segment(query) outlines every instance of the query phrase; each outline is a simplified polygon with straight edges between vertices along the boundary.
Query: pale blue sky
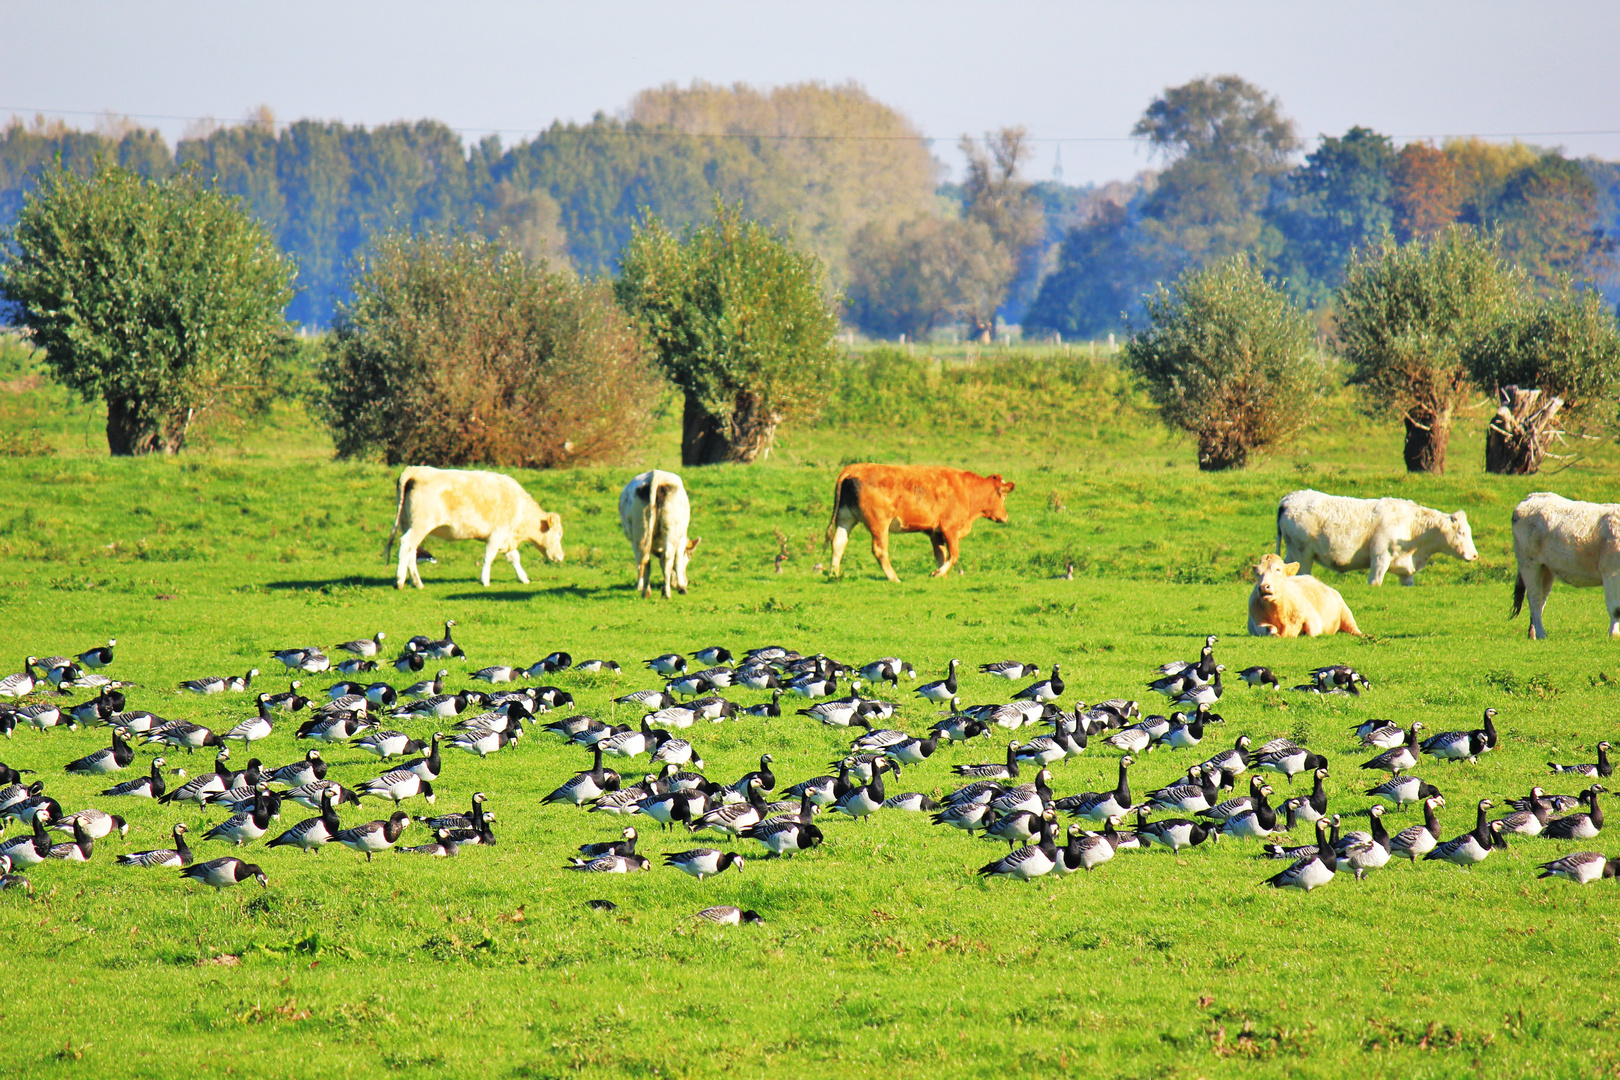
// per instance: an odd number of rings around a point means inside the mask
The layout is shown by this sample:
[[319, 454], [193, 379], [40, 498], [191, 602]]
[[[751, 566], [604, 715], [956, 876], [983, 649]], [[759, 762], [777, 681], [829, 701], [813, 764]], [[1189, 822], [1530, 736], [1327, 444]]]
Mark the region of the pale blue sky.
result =
[[[0, 109], [126, 113], [162, 128], [172, 141], [195, 115], [233, 120], [262, 102], [283, 119], [314, 117], [367, 124], [432, 116], [471, 134], [498, 128], [509, 143], [558, 119], [586, 120], [596, 111], [616, 112], [643, 86], [697, 79], [770, 85], [801, 80], [856, 81], [912, 118], [950, 164], [959, 134], [1023, 123], [1040, 142], [1035, 176], [1051, 176], [1057, 139], [1100, 139], [1062, 143], [1064, 178], [1072, 183], [1124, 178], [1150, 162], [1126, 136], [1141, 111], [1160, 90], [1202, 74], [1235, 72], [1277, 94], [1307, 139], [1362, 124], [1402, 138], [1515, 133], [1571, 152], [1620, 159], [1620, 2], [1500, 3], [1048, 3], [748, 2], [436, 3], [0, 2]], [[88, 128], [94, 115], [64, 115]]]

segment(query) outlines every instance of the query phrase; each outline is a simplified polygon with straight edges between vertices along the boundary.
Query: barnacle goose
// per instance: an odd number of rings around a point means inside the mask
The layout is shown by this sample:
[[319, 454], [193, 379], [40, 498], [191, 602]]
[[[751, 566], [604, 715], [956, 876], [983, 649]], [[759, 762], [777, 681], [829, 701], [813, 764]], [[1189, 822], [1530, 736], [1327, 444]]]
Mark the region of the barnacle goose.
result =
[[902, 675], [914, 680], [917, 676], [915, 668], [908, 662], [898, 657], [883, 657], [869, 663], [858, 669], [858, 673], [871, 682], [887, 681], [897, 689], [899, 678]]
[[761, 795], [762, 786], [757, 778], [749, 782], [746, 802], [726, 804], [707, 811], [699, 818], [687, 824], [690, 832], [712, 829], [736, 837], [745, 830], [762, 821], [766, 816], [766, 808]]
[[478, 729], [466, 732], [449, 740], [447, 746], [484, 758], [506, 747], [522, 734], [521, 724], [514, 723], [510, 731], [497, 731], [486, 729]]
[[1129, 814], [1133, 810], [1127, 770], [1136, 761], [1129, 754], [1119, 759], [1117, 788], [1104, 792], [1085, 792], [1059, 801], [1058, 808], [1068, 810], [1074, 817], [1100, 822], [1111, 816], [1121, 816]]
[[65, 772], [81, 775], [102, 775], [124, 769], [133, 761], [134, 751], [125, 740], [128, 733], [124, 729], [114, 728], [112, 736], [112, 745], [69, 763], [65, 768]]
[[114, 649], [117, 644], [116, 638], [108, 639], [107, 646], [94, 647], [79, 654], [74, 658], [80, 666], [94, 670], [108, 667], [114, 660]]
[[1391, 839], [1382, 821], [1385, 811], [1381, 805], [1376, 804], [1368, 809], [1371, 820], [1371, 833], [1352, 832], [1341, 838], [1334, 846], [1339, 860], [1339, 871], [1350, 869], [1358, 880], [1363, 879], [1367, 870], [1380, 868], [1387, 864], [1391, 856]]
[[301, 760], [276, 768], [265, 773], [265, 780], [287, 787], [296, 787], [314, 780], [324, 779], [327, 769], [327, 765], [318, 749], [309, 749]]
[[937, 739], [931, 738], [909, 738], [902, 742], [890, 745], [882, 750], [883, 754], [895, 762], [906, 764], [919, 764], [932, 755], [937, 746]]
[[1040, 842], [1010, 852], [1007, 856], [985, 865], [978, 870], [980, 877], [1005, 876], [1028, 880], [1048, 874], [1055, 868], [1058, 855], [1054, 842], [1055, 814], [1049, 810], [1044, 813]]
[[578, 806], [593, 801], [607, 791], [617, 790], [620, 785], [620, 775], [612, 770], [603, 768], [603, 752], [599, 747], [593, 750], [594, 760], [592, 769], [580, 772], [546, 796], [543, 803], [567, 803]]
[[396, 811], [385, 821], [373, 821], [360, 826], [340, 831], [332, 837], [333, 841], [365, 854], [369, 863], [375, 852], [391, 847], [396, 843], [410, 819], [404, 812]]
[[1314, 780], [1313, 789], [1309, 796], [1298, 801], [1297, 815], [1299, 820], [1310, 823], [1320, 819], [1327, 814], [1327, 797], [1324, 786], [1324, 782], [1328, 775], [1328, 769], [1322, 768], [1314, 771]]
[[998, 815], [990, 808], [991, 819], [985, 826], [981, 839], [988, 841], [1006, 841], [1011, 851], [1015, 844], [1021, 842], [1027, 845], [1032, 838], [1038, 836], [1044, 825], [1043, 813], [1047, 808], [1043, 806], [1037, 810], [1014, 810]]
[[221, 749], [216, 759], [214, 772], [202, 774], [187, 781], [179, 787], [161, 796], [158, 801], [162, 804], [190, 801], [202, 806], [210, 796], [229, 790], [233, 776], [228, 764], [230, 753], [228, 749]]
[[1608, 757], [1608, 751], [1612, 748], [1610, 742], [1602, 741], [1597, 744], [1596, 750], [1598, 759], [1597, 763], [1562, 764], [1547, 762], [1550, 773], [1571, 773], [1592, 779], [1606, 778], [1612, 775], [1613, 769]]
[[592, 673], [608, 671], [614, 674], [621, 673], [620, 665], [611, 660], [593, 659], [585, 659], [574, 665], [574, 670]]
[[1104, 830], [1101, 834], [1087, 833], [1071, 839], [1069, 847], [1062, 853], [1066, 861], [1072, 852], [1075, 861], [1068, 862], [1067, 868], [1071, 871], [1081, 869], [1089, 871], [1112, 858], [1125, 839], [1116, 829], [1122, 818], [1118, 815], [1111, 815], [1106, 820]]
[[1239, 672], [1239, 677], [1250, 686], [1262, 688], [1268, 686], [1276, 689], [1281, 687], [1279, 681], [1269, 668], [1262, 666], [1252, 666]]
[[1540, 835], [1551, 817], [1549, 805], [1535, 795], [1541, 789], [1533, 788], [1529, 807], [1518, 809], [1495, 820], [1495, 824], [1500, 824], [1504, 833], [1532, 837]]
[[494, 684], [511, 683], [518, 674], [527, 674], [521, 669], [504, 665], [494, 665], [472, 672], [469, 678]]
[[1292, 781], [1298, 773], [1327, 767], [1329, 763], [1327, 757], [1309, 752], [1302, 747], [1290, 746], [1268, 751], [1264, 748], [1253, 757], [1252, 762], [1255, 768], [1278, 772]]
[[[1439, 845], [1424, 855], [1425, 860], [1447, 861], [1458, 865], [1467, 866], [1481, 861], [1488, 856], [1493, 845], [1493, 831], [1487, 819], [1487, 812], [1494, 804], [1488, 799], [1481, 799], [1477, 806], [1477, 816], [1475, 828], [1469, 832]], [[1496, 826], [1494, 835], [1500, 836], [1500, 826]]]
[[1058, 700], [1065, 691], [1065, 685], [1060, 672], [1060, 664], [1053, 663], [1050, 678], [1029, 685], [1013, 695], [1014, 699], [1045, 703]]
[[1265, 884], [1278, 888], [1296, 888], [1308, 892], [1331, 882], [1336, 875], [1338, 860], [1337, 854], [1326, 838], [1324, 821], [1316, 821], [1317, 849], [1314, 854], [1301, 858], [1283, 871], [1267, 879]]
[[391, 757], [419, 752], [426, 749], [425, 745], [401, 732], [389, 730], [373, 730], [351, 743], [352, 747], [364, 750], [386, 760]]
[[453, 641], [452, 630], [456, 623], [452, 618], [445, 621], [444, 638], [437, 640], [430, 640], [424, 635], [413, 636], [406, 644], [411, 650], [429, 659], [446, 659], [466, 656], [461, 648]]
[[947, 805], [937, 813], [933, 814], [930, 819], [935, 825], [945, 825], [972, 833], [976, 829], [985, 827], [997, 819], [987, 802], [969, 802], [959, 804]]
[[1032, 678], [1039, 676], [1039, 666], [1035, 664], [1012, 661], [1001, 661], [983, 664], [979, 668], [980, 672], [1011, 681], [1016, 681], [1027, 677]]
[[310, 782], [288, 791], [285, 796], [288, 800], [312, 810], [319, 810], [322, 796], [330, 792], [336, 805], [349, 804], [359, 806], [360, 802], [358, 793], [331, 780], [320, 780]]
[[0, 697], [22, 697], [32, 692], [37, 682], [33, 670], [34, 665], [39, 661], [37, 657], [30, 656], [25, 659], [23, 670], [0, 679]]
[[[658, 732], [658, 748], [651, 756], [651, 764], [666, 764], [685, 765], [695, 760], [695, 750], [688, 740], [674, 738], [663, 732]], [[702, 767], [700, 761], [698, 767]]]
[[821, 721], [825, 725], [837, 727], [848, 727], [858, 716], [863, 700], [858, 694], [861, 683], [857, 680], [851, 684], [851, 693], [845, 698], [825, 700], [806, 708], [797, 710], [798, 714], [808, 716]]
[[1440, 834], [1435, 809], [1445, 805], [1444, 797], [1438, 794], [1424, 798], [1424, 822], [1402, 830], [1391, 838], [1391, 855], [1407, 857], [1412, 862], [1432, 851], [1439, 841]]
[[1550, 814], [1564, 814], [1577, 808], [1583, 801], [1580, 796], [1563, 794], [1549, 795], [1538, 786], [1533, 786], [1530, 795], [1525, 798], [1506, 800], [1509, 806], [1517, 810], [1524, 810], [1542, 807]]
[[771, 702], [758, 704], [743, 709], [744, 714], [751, 717], [776, 718], [782, 715], [780, 701], [783, 691], [778, 687], [773, 690]]
[[217, 890], [237, 885], [255, 879], [264, 887], [268, 887], [267, 875], [260, 867], [233, 857], [225, 857], [183, 868], [180, 872], [181, 877], [201, 882], [211, 886]]
[[9, 858], [12, 864], [19, 867], [37, 865], [47, 859], [54, 843], [45, 829], [45, 815], [34, 815], [32, 822], [32, 834], [13, 837], [0, 843], [0, 856]]
[[1223, 693], [1221, 674], [1225, 670], [1224, 665], [1217, 665], [1211, 681], [1196, 684], [1188, 687], [1175, 695], [1172, 700], [1178, 704], [1192, 704], [1202, 706], [1209, 706], [1220, 700]]
[[1053, 805], [1053, 794], [1050, 788], [1051, 772], [1044, 768], [1037, 772], [1033, 783], [1020, 785], [1015, 788], [1005, 790], [1002, 794], [991, 799], [989, 806], [998, 813], [1006, 813], [1018, 810], [1026, 810], [1038, 813], [1050, 805], [1057, 809], [1071, 809], [1077, 796]]
[[1277, 831], [1276, 813], [1266, 800], [1273, 792], [1269, 786], [1261, 784], [1251, 799], [1249, 806], [1220, 821], [1216, 830], [1218, 835], [1245, 838], [1257, 838], [1267, 836]]
[[343, 829], [333, 806], [334, 792], [329, 788], [320, 793], [320, 813], [315, 817], [307, 819], [291, 827], [269, 842], [266, 847], [296, 847], [306, 852], [314, 851], [332, 840]]
[[852, 818], [863, 822], [882, 808], [885, 798], [882, 777], [882, 768], [875, 762], [870, 781], [864, 786], [851, 790], [833, 804], [831, 810], [844, 814]]
[[1250, 753], [1251, 741], [1249, 736], [1245, 734], [1239, 736], [1232, 749], [1216, 754], [1202, 763], [1206, 771], [1219, 770], [1236, 777], [1248, 770], [1252, 759]]
[[241, 739], [246, 745], [269, 736], [273, 730], [273, 724], [270, 714], [269, 694], [259, 693], [257, 700], [257, 716], [241, 722], [220, 735], [220, 739]]
[[1604, 815], [1598, 797], [1606, 788], [1594, 783], [1582, 795], [1590, 809], [1583, 813], [1578, 812], [1549, 821], [1542, 832], [1551, 839], [1588, 839], [1599, 835], [1604, 823]]
[[1432, 736], [1423, 741], [1421, 751], [1442, 760], [1455, 761], [1460, 760], [1477, 761], [1479, 754], [1495, 748], [1499, 739], [1493, 720], [1497, 712], [1496, 708], [1486, 708], [1483, 715], [1483, 728], [1470, 731], [1449, 731]]
[[1218, 803], [1219, 789], [1200, 765], [1193, 765], [1189, 771], [1189, 782], [1174, 784], [1150, 793], [1146, 805], [1156, 809], [1180, 811], [1186, 813], [1201, 813], [1210, 809]]
[[[578, 849], [580, 854], [588, 858], [595, 858], [605, 855], [634, 855], [638, 836], [637, 830], [633, 827], [627, 827], [622, 831], [620, 840], [581, 844]], [[436, 822], [423, 822], [436, 827], [449, 827]]]
[[392, 770], [364, 783], [357, 789], [360, 795], [391, 799], [396, 806], [405, 799], [421, 795], [429, 805], [437, 800], [431, 784], [412, 771], [404, 769]]
[[50, 823], [50, 827], [62, 832], [68, 832], [76, 825], [82, 825], [92, 839], [103, 839], [116, 830], [122, 836], [127, 836], [131, 825], [121, 816], [109, 814], [96, 808], [87, 808], [72, 814], [59, 816]]
[[1394, 749], [1406, 743], [1408, 737], [1406, 731], [1392, 721], [1370, 720], [1358, 725], [1353, 731], [1363, 746], [1382, 750]]
[[1139, 810], [1136, 832], [1139, 838], [1168, 848], [1175, 853], [1184, 848], [1198, 846], [1210, 835], [1211, 829], [1200, 823], [1182, 818], [1160, 819], [1149, 823], [1144, 816], [1146, 810]]
[[631, 872], [647, 871], [651, 869], [653, 863], [645, 856], [637, 854], [629, 856], [608, 855], [587, 862], [578, 858], [564, 868], [572, 871], [588, 873], [612, 873], [623, 874]]
[[386, 637], [385, 632], [379, 631], [370, 639], [358, 639], [336, 644], [333, 649], [349, 653], [356, 657], [368, 659], [378, 656], [381, 651], [381, 645]]
[[685, 673], [687, 666], [686, 659], [679, 654], [669, 653], [644, 661], [645, 665], [657, 674], [668, 676], [675, 676]]
[[681, 852], [664, 854], [664, 863], [700, 880], [717, 875], [732, 867], [741, 872], [745, 866], [745, 857], [735, 852], [721, 852], [715, 849], [702, 848]]
[[416, 673], [424, 670], [426, 658], [412, 647], [408, 646], [393, 663], [395, 670], [402, 674]]
[[242, 846], [261, 837], [268, 831], [270, 819], [270, 809], [265, 799], [266, 787], [261, 783], [257, 788], [253, 809], [249, 812], [236, 813], [211, 829], [204, 836], [205, 840], [221, 839], [230, 841], [237, 846]]
[[1537, 875], [1538, 879], [1557, 877], [1582, 885], [1598, 880], [1616, 877], [1620, 872], [1620, 859], [1610, 859], [1597, 852], [1584, 851], [1575, 853], [1538, 865], [1541, 872]]
[[160, 798], [166, 791], [166, 781], [161, 772], [167, 761], [161, 757], [157, 757], [152, 760], [148, 775], [129, 780], [101, 792], [105, 796], [122, 796], [146, 798]]
[[1387, 781], [1367, 790], [1366, 794], [1375, 797], [1386, 797], [1391, 799], [1397, 807], [1424, 799], [1440, 795], [1439, 790], [1432, 785], [1411, 774], [1393, 776]]
[[[758, 769], [744, 774], [728, 789], [745, 795], [751, 782], [757, 779], [762, 791], [773, 791], [776, 785], [776, 777], [771, 767], [775, 757], [768, 752], [761, 755]], [[802, 792], [796, 792], [792, 794], [802, 794]]]
[[982, 763], [975, 765], [953, 765], [950, 770], [958, 776], [973, 779], [1016, 779], [1019, 774], [1019, 763], [1018, 756], [1019, 742], [1015, 739], [1008, 743], [1007, 758], [1005, 764]]
[[756, 910], [743, 910], [731, 905], [720, 905], [705, 908], [695, 913], [693, 917], [718, 925], [732, 926], [747, 923], [763, 924], [765, 920]]
[[666, 690], [675, 697], [684, 697], [688, 698], [707, 693], [716, 687], [708, 679], [697, 673], [691, 673], [673, 678], [666, 685]]
[[191, 865], [193, 858], [193, 853], [186, 843], [184, 838], [189, 829], [183, 822], [174, 824], [171, 834], [174, 842], [174, 847], [170, 849], [159, 849], [119, 854], [116, 860], [119, 865], [146, 867], [179, 868]]
[[449, 829], [440, 827], [435, 832], [435, 839], [425, 844], [395, 848], [396, 853], [426, 855], [432, 857], [453, 857], [458, 854], [460, 845]]
[[961, 661], [954, 658], [947, 663], [947, 674], [944, 679], [926, 683], [913, 689], [915, 694], [929, 701], [946, 702], [956, 696], [957, 690], [956, 671]]
[[449, 673], [447, 669], [439, 669], [433, 679], [421, 681], [398, 691], [398, 695], [418, 699], [443, 696], [444, 692], [444, 679]]
[[89, 834], [83, 821], [74, 818], [72, 823], [73, 841], [51, 845], [47, 853], [47, 858], [76, 862], [90, 862], [94, 848], [94, 838]]
[[331, 743], [344, 743], [375, 726], [361, 712], [333, 715], [317, 716], [301, 725], [294, 737], [299, 740], [307, 739]]
[[244, 692], [249, 689], [253, 678], [260, 674], [259, 669], [253, 668], [241, 677], [215, 676], [184, 681], [179, 684], [179, 688], [204, 695], [226, 692]]
[[890, 796], [883, 803], [884, 808], [901, 810], [911, 812], [924, 812], [938, 809], [942, 805], [921, 792], [909, 792]]
[[111, 722], [110, 718], [124, 709], [127, 703], [125, 695], [119, 690], [103, 687], [96, 697], [71, 707], [69, 711], [73, 719], [82, 724], [101, 722], [114, 727], [120, 726]]

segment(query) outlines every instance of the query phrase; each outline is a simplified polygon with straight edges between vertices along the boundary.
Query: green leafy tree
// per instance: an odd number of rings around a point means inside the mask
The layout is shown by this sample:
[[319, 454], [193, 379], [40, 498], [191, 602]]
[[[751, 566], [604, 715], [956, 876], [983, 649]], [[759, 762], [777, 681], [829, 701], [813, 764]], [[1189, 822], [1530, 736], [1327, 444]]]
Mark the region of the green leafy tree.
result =
[[874, 221], [859, 233], [852, 248], [852, 279], [849, 291], [850, 318], [866, 332], [881, 335], [905, 334], [916, 339], [942, 324], [994, 310], [1014, 269], [1010, 254], [994, 241], [988, 226], [980, 221], [921, 215], [897, 225]]
[[[1015, 279], [1026, 271], [1038, 252], [1036, 244], [1045, 229], [1042, 204], [1021, 172], [1034, 152], [1026, 130], [1016, 126], [988, 134], [982, 144], [964, 135], [959, 145], [966, 159], [966, 174], [962, 188], [965, 219], [982, 224], [996, 250], [983, 252], [979, 264], [1001, 268], [963, 312], [980, 341], [995, 338], [997, 313]], [[965, 239], [972, 240], [971, 233], [962, 233]]]
[[1169, 89], [1150, 105], [1133, 129], [1169, 162], [1142, 209], [1143, 255], [1161, 273], [1173, 275], [1185, 266], [1200, 267], [1248, 250], [1270, 255], [1280, 242], [1274, 230], [1269, 230], [1263, 213], [1270, 199], [1273, 183], [1288, 171], [1290, 157], [1300, 146], [1291, 121], [1283, 115], [1278, 100], [1234, 74], [1200, 79]]
[[152, 182], [109, 164], [85, 179], [59, 167], [43, 174], [9, 233], [0, 290], [15, 306], [55, 379], [90, 399], [106, 401], [108, 447], [114, 455], [179, 452], [195, 422], [222, 410], [258, 411], [268, 407], [273, 364], [290, 351], [291, 337], [282, 313], [291, 298], [294, 268], [261, 224], [249, 217], [238, 201], [209, 189], [192, 173]]
[[1024, 319], [1025, 330], [1049, 330], [1071, 337], [1091, 337], [1123, 327], [1126, 311], [1136, 303], [1143, 286], [1133, 254], [1131, 229], [1126, 208], [1116, 203], [1104, 202], [1090, 220], [1071, 229], [1060, 244], [1055, 268], [1044, 279]]
[[781, 422], [813, 416], [824, 397], [827, 374], [836, 358], [837, 307], [829, 292], [822, 261], [758, 223], [744, 219], [741, 208], [716, 202], [714, 221], [677, 237], [655, 218], [637, 228], [624, 253], [615, 291], [624, 307], [642, 320], [665, 374], [684, 392], [682, 464], [697, 465], [726, 461], [750, 462], [768, 452]]
[[1269, 213], [1286, 243], [1276, 262], [1298, 296], [1317, 302], [1327, 299], [1354, 249], [1376, 241], [1392, 227], [1392, 176], [1396, 155], [1389, 138], [1362, 127], [1353, 127], [1341, 138], [1323, 138], [1319, 147], [1286, 177], [1289, 197]]
[[353, 299], [340, 306], [330, 348], [322, 362], [326, 414], [341, 457], [381, 453], [390, 464], [421, 463], [450, 466], [482, 464], [545, 468], [610, 460], [636, 445], [662, 389], [634, 323], [614, 302], [608, 285], [584, 282], [529, 261], [502, 242], [481, 236], [396, 232], [378, 239], [353, 282]]
[[1134, 333], [1121, 352], [1122, 363], [1145, 385], [1167, 425], [1192, 433], [1197, 438], [1199, 468], [1212, 471], [1244, 467], [1253, 450], [1287, 442], [1312, 421], [1324, 381], [1323, 367], [1313, 351], [1311, 322], [1277, 287], [1267, 282], [1253, 258], [1240, 254], [1203, 270], [1187, 270], [1169, 290], [1161, 286], [1147, 301], [1148, 326]]
[[1351, 383], [1362, 388], [1370, 412], [1400, 417], [1405, 429], [1404, 460], [1409, 471], [1444, 473], [1450, 431], [1457, 407], [1472, 393], [1473, 382], [1464, 355], [1471, 342], [1497, 325], [1511, 310], [1524, 287], [1524, 277], [1502, 259], [1497, 241], [1466, 226], [1449, 226], [1427, 239], [1419, 238], [1401, 246], [1391, 238], [1359, 252], [1346, 269], [1344, 282], [1334, 295], [1339, 351], [1351, 367]]

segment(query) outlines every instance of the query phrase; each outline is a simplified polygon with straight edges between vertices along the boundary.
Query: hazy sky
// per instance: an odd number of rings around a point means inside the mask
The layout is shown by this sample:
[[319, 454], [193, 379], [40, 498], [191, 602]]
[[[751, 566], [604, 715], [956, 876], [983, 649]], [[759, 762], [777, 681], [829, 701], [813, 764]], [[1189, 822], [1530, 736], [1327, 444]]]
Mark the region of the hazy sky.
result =
[[697, 2], [613, 0], [567, 3], [140, 2], [0, 2], [0, 114], [45, 112], [89, 128], [105, 109], [160, 127], [172, 141], [193, 117], [237, 118], [265, 103], [283, 120], [311, 117], [367, 124], [431, 116], [474, 136], [495, 129], [510, 143], [553, 122], [618, 112], [640, 87], [697, 80], [765, 86], [802, 80], [859, 81], [876, 97], [910, 115], [949, 165], [960, 134], [1021, 123], [1040, 141], [1034, 176], [1051, 176], [1059, 146], [1067, 182], [1124, 178], [1150, 162], [1128, 129], [1159, 91], [1199, 75], [1235, 72], [1278, 96], [1306, 139], [1362, 124], [1402, 139], [1514, 134], [1576, 154], [1620, 159], [1620, 2], [1183, 3]]

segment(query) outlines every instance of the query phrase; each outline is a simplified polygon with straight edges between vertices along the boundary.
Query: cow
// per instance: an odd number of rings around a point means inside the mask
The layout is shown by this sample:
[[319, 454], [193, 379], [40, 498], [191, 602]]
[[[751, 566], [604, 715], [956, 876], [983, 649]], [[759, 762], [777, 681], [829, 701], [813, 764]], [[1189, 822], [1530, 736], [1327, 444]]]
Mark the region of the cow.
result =
[[1414, 575], [1436, 554], [1448, 554], [1470, 563], [1478, 558], [1465, 512], [1448, 514], [1397, 498], [1363, 499], [1330, 495], [1311, 490], [1299, 490], [1282, 497], [1277, 510], [1277, 554], [1282, 555], [1286, 540], [1286, 558], [1300, 564], [1299, 574], [1309, 575], [1317, 561], [1341, 573], [1367, 568], [1369, 585], [1381, 585], [1387, 572], [1394, 570], [1405, 587], [1415, 584]]
[[674, 473], [658, 470], [651, 470], [633, 477], [623, 488], [618, 504], [621, 526], [635, 553], [638, 577], [636, 587], [643, 597], [651, 597], [650, 575], [653, 556], [660, 557], [663, 569], [663, 597], [670, 598], [672, 584], [683, 596], [689, 589], [687, 570], [690, 556], [702, 539], [689, 540], [690, 504], [682, 479]]
[[826, 533], [832, 548], [831, 574], [837, 577], [852, 527], [864, 523], [872, 536], [872, 552], [889, 581], [900, 581], [889, 560], [888, 539], [892, 527], [904, 532], [924, 532], [930, 535], [937, 566], [930, 576], [945, 576], [959, 558], [959, 543], [980, 516], [1002, 524], [1009, 520], [1004, 499], [1016, 486], [997, 475], [987, 477], [955, 468], [864, 463], [845, 466], [835, 481], [833, 514]]
[[1249, 599], [1248, 631], [1251, 635], [1289, 637], [1330, 635], [1341, 631], [1357, 635], [1361, 633], [1350, 610], [1337, 591], [1314, 577], [1299, 574], [1299, 563], [1286, 563], [1276, 554], [1266, 553], [1254, 568], [1256, 583]]
[[423, 588], [417, 563], [418, 548], [428, 535], [455, 540], [475, 539], [486, 541], [480, 580], [485, 587], [490, 586], [490, 570], [496, 555], [505, 554], [521, 584], [530, 581], [520, 561], [519, 546], [531, 540], [551, 562], [563, 563], [562, 522], [558, 514], [544, 512], [518, 482], [506, 475], [486, 471], [452, 470], [413, 465], [403, 470], [397, 481], [397, 515], [384, 550], [387, 559], [396, 533], [401, 537], [395, 588], [403, 589], [408, 574], [417, 589]]
[[1511, 617], [1517, 617], [1527, 597], [1530, 615], [1529, 638], [1534, 641], [1547, 637], [1541, 613], [1555, 579], [1575, 587], [1603, 587], [1611, 638], [1620, 636], [1620, 504], [1603, 504], [1568, 500], [1554, 493], [1538, 492], [1530, 494], [1515, 507], [1512, 516], [1513, 545], [1518, 568]]

